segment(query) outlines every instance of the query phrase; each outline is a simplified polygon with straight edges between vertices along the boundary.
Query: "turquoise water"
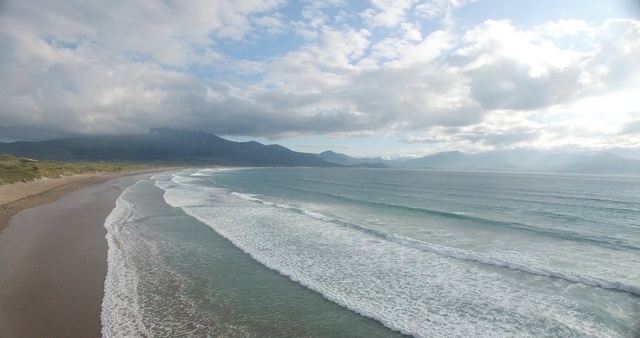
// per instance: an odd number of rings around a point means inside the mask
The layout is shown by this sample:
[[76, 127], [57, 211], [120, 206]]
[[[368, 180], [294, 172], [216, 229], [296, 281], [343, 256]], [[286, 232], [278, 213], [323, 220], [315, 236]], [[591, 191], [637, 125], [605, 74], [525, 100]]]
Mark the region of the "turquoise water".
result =
[[389, 337], [407, 335], [422, 337], [631, 337], [638, 335], [640, 307], [640, 181], [639, 177], [348, 169], [276, 168], [272, 169], [193, 169], [140, 181], [124, 192], [106, 223], [109, 245], [109, 265], [102, 316], [104, 336], [203, 337]]

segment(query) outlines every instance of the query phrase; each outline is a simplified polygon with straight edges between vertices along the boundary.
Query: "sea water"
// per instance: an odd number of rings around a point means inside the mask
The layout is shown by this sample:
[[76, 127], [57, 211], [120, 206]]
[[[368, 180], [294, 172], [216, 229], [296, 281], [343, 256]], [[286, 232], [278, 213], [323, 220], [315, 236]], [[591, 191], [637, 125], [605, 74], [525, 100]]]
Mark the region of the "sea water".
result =
[[124, 191], [106, 222], [109, 250], [102, 318], [104, 337], [390, 337], [407, 335], [421, 337], [636, 337], [640, 332], [640, 177], [614, 176], [353, 169], [257, 168], [253, 169], [194, 169], [158, 175], [138, 182]]

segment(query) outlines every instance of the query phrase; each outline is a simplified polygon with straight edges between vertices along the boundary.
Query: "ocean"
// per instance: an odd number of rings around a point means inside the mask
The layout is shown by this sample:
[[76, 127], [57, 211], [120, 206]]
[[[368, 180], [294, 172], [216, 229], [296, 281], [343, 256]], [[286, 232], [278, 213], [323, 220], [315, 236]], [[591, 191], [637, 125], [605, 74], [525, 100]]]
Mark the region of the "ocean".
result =
[[105, 223], [109, 248], [102, 316], [103, 337], [597, 337], [640, 337], [640, 177], [616, 176], [365, 169], [270, 168], [222, 169], [195, 169], [160, 174], [138, 182], [124, 191]]

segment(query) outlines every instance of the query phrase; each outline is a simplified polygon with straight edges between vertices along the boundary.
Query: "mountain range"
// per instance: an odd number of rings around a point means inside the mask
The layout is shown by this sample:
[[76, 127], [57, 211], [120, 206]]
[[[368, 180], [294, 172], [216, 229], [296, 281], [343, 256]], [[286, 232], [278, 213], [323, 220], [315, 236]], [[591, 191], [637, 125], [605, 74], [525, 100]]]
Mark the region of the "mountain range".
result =
[[490, 171], [529, 172], [547, 172], [568, 173], [640, 175], [640, 160], [628, 159], [606, 152], [591, 154], [580, 154], [547, 152], [531, 149], [518, 149], [505, 151], [490, 151], [473, 154], [468, 154], [458, 151], [442, 152], [420, 158], [387, 160], [380, 158], [355, 158], [342, 154], [329, 151], [323, 152], [319, 156], [328, 161], [351, 166], [363, 163], [371, 164], [378, 163], [397, 168], [412, 169], [455, 170]]
[[443, 152], [419, 158], [389, 160], [381, 158], [356, 158], [343, 154], [328, 151], [318, 154], [296, 152], [276, 144], [266, 145], [253, 141], [245, 142], [233, 142], [209, 133], [198, 131], [184, 131], [158, 127], [145, 134], [90, 136], [83, 136], [42, 141], [20, 141], [8, 143], [0, 143], [0, 154], [44, 160], [69, 162], [90, 161], [192, 165], [246, 166], [265, 167], [300, 167], [337, 167], [454, 170], [527, 172], [542, 172], [640, 175], [640, 160], [628, 159], [606, 152], [591, 154], [554, 153], [530, 149], [520, 149], [505, 151], [491, 151], [473, 154], [468, 154], [458, 151]]
[[33, 142], [22, 141], [0, 144], [0, 154], [32, 158], [42, 160], [71, 162], [84, 161], [94, 161], [172, 164], [238, 166], [256, 166], [260, 167], [277, 166], [295, 166], [334, 167], [342, 165], [326, 161], [314, 154], [295, 152], [279, 145], [264, 145], [255, 141], [243, 142], [233, 142], [205, 132], [195, 131], [183, 131], [172, 129], [161, 128], [152, 130], [147, 134], [92, 136], [84, 136]]

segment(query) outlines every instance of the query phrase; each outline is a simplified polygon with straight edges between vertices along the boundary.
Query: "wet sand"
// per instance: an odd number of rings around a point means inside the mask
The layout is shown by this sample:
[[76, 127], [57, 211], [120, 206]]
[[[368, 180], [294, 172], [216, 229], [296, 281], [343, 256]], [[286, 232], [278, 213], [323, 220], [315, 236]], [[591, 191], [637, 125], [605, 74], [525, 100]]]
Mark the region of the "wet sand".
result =
[[107, 270], [107, 244], [105, 237], [104, 221], [115, 205], [115, 201], [124, 189], [136, 181], [136, 177], [121, 177], [132, 173], [121, 172], [85, 178], [3, 205], [3, 217], [10, 220], [7, 227], [0, 234], [0, 337], [101, 337], [100, 315], [104, 283]]
[[133, 171], [107, 172], [67, 176], [56, 179], [50, 179], [44, 178], [31, 182], [0, 185], [0, 232], [7, 226], [10, 219], [16, 214], [23, 210], [36, 206], [53, 202], [71, 192], [103, 182], [114, 178], [133, 175], [141, 173], [167, 171], [174, 168], [158, 168], [154, 169], [149, 169]]

